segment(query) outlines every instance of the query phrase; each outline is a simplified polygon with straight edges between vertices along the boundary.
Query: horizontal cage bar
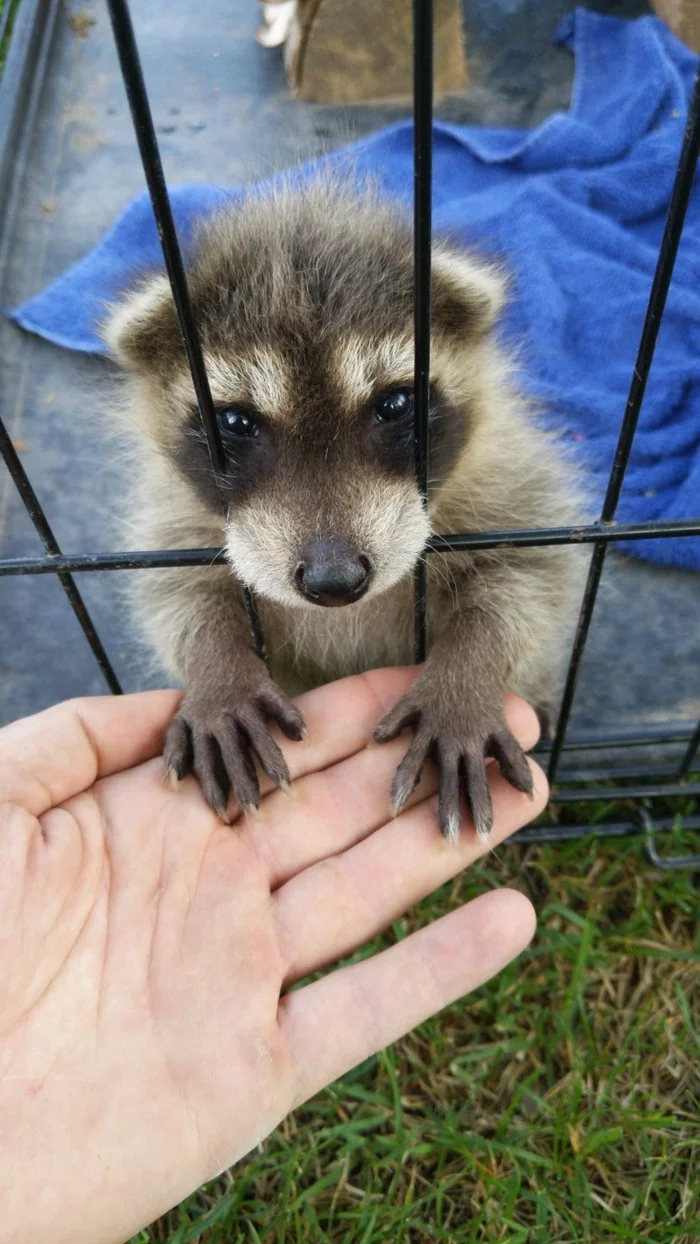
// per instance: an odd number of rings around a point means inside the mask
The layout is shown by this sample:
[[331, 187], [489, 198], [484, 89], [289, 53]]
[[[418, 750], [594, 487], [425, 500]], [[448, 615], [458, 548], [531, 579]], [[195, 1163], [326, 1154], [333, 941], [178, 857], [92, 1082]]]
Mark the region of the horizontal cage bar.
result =
[[[619, 766], [615, 765], [591, 770], [575, 769], [565, 769], [559, 773], [557, 781], [559, 790], [566, 784], [581, 785], [589, 783], [617, 782], [638, 779], [641, 775], [649, 782], [659, 780], [677, 781], [677, 765], [641, 763], [637, 765]], [[564, 753], [570, 755], [568, 739]]]
[[608, 543], [624, 540], [643, 540], [656, 538], [691, 537], [700, 535], [700, 517], [694, 519], [682, 520], [654, 521], [643, 523], [595, 523], [587, 525], [544, 529], [524, 529], [501, 532], [458, 533], [451, 535], [437, 535], [432, 538], [428, 547], [429, 552], [463, 551], [469, 549], [489, 549], [503, 546], [524, 547], [597, 543], [602, 542]]
[[[585, 838], [608, 839], [643, 836], [647, 835], [648, 828], [641, 818], [636, 821], [630, 820], [626, 821], [584, 825], [568, 825], [532, 826], [519, 831], [509, 839], [508, 843], [513, 845], [573, 841]], [[652, 823], [653, 832], [670, 833], [676, 826], [675, 818], [663, 818]], [[694, 833], [700, 830], [700, 817], [684, 817], [684, 828]]]
[[605, 777], [602, 782], [594, 787], [586, 787], [575, 789], [553, 789], [550, 798], [551, 803], [603, 801], [609, 800], [615, 802], [627, 799], [688, 797], [695, 798], [700, 794], [700, 786], [691, 782], [686, 783], [649, 785], [644, 784], [615, 787], [604, 784]]
[[[433, 537], [427, 546], [426, 553], [458, 552], [473, 548], [493, 548], [505, 545], [520, 547], [606, 542], [621, 540], [643, 540], [652, 538], [700, 536], [700, 519], [680, 520], [649, 524], [615, 524], [604, 527], [594, 524], [583, 527], [517, 530], [507, 532], [467, 533]], [[0, 559], [0, 575], [20, 575], [54, 573], [62, 571], [81, 572], [217, 565], [225, 563], [225, 550], [211, 547], [199, 549], [122, 551], [90, 554], [77, 554], [30, 558]]]
[[[689, 731], [689, 722], [656, 723], [652, 726], [646, 727], [640, 724], [628, 726], [605, 727], [602, 736], [591, 729], [567, 735], [567, 751], [582, 751], [613, 747], [618, 748], [634, 748], [654, 745], [655, 746], [687, 745], [694, 736]], [[538, 746], [538, 752], [551, 750], [551, 740], [542, 740]]]

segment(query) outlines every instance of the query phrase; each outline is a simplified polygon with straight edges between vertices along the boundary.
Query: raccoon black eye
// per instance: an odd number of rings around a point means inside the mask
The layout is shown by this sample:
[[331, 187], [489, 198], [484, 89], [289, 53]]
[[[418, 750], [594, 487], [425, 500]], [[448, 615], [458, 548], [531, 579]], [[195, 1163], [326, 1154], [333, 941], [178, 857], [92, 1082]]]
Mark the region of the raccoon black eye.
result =
[[232, 408], [218, 412], [217, 418], [221, 432], [226, 435], [240, 437], [257, 437], [259, 433], [259, 425], [253, 416], [242, 410]]
[[413, 413], [413, 391], [408, 388], [398, 388], [386, 392], [379, 397], [375, 405], [374, 412], [377, 419], [381, 422], [391, 422], [405, 418]]

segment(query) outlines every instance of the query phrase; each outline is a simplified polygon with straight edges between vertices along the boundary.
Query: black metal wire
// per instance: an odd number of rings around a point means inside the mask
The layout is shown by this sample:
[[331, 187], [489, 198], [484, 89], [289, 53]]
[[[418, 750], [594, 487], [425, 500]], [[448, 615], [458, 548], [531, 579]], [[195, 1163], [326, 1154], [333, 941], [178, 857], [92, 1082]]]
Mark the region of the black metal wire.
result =
[[[638, 810], [638, 818], [642, 831], [645, 835], [645, 854], [652, 865], [663, 870], [700, 870], [700, 853], [672, 856], [661, 856], [657, 849], [655, 839], [656, 831], [660, 828], [659, 824], [654, 822], [646, 807], [642, 806]], [[684, 829], [691, 827], [697, 828], [700, 824], [700, 818], [686, 818], [684, 822]]]
[[[690, 774], [700, 743], [700, 722], [619, 727], [567, 737], [567, 728], [578, 672], [595, 603], [605, 553], [611, 541], [700, 535], [700, 519], [618, 525], [614, 519], [647, 381], [700, 147], [700, 73], [695, 85], [683, 145], [632, 382], [600, 520], [587, 526], [501, 532], [457, 533], [432, 537], [425, 552], [456, 552], [467, 549], [593, 543], [594, 550], [566, 684], [557, 734], [552, 744], [542, 743], [539, 752], [550, 753], [550, 776], [555, 777], [564, 744], [566, 752], [674, 744], [686, 747], [679, 765], [661, 764], [599, 770], [571, 770], [560, 775], [570, 786], [553, 792], [552, 802], [562, 804], [596, 800], [627, 801], [693, 798], [700, 787], [684, 780]], [[433, 61], [433, 8], [431, 0], [413, 0], [414, 28], [415, 426], [414, 431], [417, 481], [424, 501], [428, 494], [430, 367], [430, 279]], [[164, 177], [127, 0], [107, 0], [129, 103], [201, 416], [215, 473], [224, 468], [221, 444]], [[63, 555], [4, 426], [0, 420], [0, 446], [11, 476], [46, 548], [47, 556], [0, 560], [0, 575], [57, 574], [110, 688], [119, 693], [119, 684], [72, 577], [71, 572], [223, 564], [223, 549], [200, 549]], [[672, 829], [673, 818], [653, 822], [643, 806], [633, 821], [599, 825], [537, 826], [520, 831], [513, 842], [563, 841], [592, 834], [603, 838], [645, 834], [648, 858], [659, 867], [694, 867], [699, 856], [659, 857], [652, 832]], [[425, 659], [426, 563], [422, 558], [415, 576], [416, 660]], [[252, 598], [246, 590], [246, 608], [256, 650], [263, 652], [263, 637]], [[700, 829], [700, 817], [683, 817], [686, 828]]]
[[[149, 192], [196, 397], [202, 426], [205, 432], [212, 468], [216, 478], [224, 473], [226, 463], [202, 352], [191, 303], [183, 261], [173, 217], [139, 54], [127, 0], [107, 0], [114, 38], [145, 177]], [[244, 587], [244, 601], [254, 647], [259, 656], [264, 656], [262, 633], [253, 598], [248, 588]]]
[[[61, 551], [45, 513], [31, 484], [3, 422], [0, 417], [0, 450], [9, 472], [27, 511], [47, 552], [51, 555], [59, 556]], [[71, 575], [64, 571], [59, 571], [58, 578], [110, 690], [115, 694], [121, 694], [121, 686], [97, 632], [89, 612]]]
[[[413, 105], [414, 127], [414, 344], [415, 348], [414, 421], [414, 443], [417, 480], [423, 504], [427, 505], [428, 487], [430, 376], [432, 189], [433, 37], [433, 0], [413, 0]], [[415, 571], [414, 600], [414, 650], [416, 663], [424, 662], [426, 649], [426, 599], [427, 575], [425, 559], [421, 557]]]
[[595, 788], [587, 787], [553, 791], [550, 797], [550, 803], [573, 803], [578, 802], [636, 800], [644, 798], [696, 798], [700, 793], [700, 786], [692, 783], [682, 784], [661, 783], [657, 785], [643, 784], [615, 787], [603, 784], [615, 774], [605, 773], [598, 775], [599, 781]]
[[117, 552], [21, 558], [0, 560], [0, 576], [31, 575], [57, 573], [66, 570], [79, 573], [105, 571], [189, 567], [226, 564], [224, 549], [211, 548], [176, 549]]
[[[593, 750], [600, 748], [620, 748], [657, 746], [686, 745], [692, 736], [688, 729], [689, 722], [660, 722], [649, 726], [639, 725], [605, 727], [603, 735], [593, 730], [581, 731], [575, 734], [567, 733], [566, 752]], [[551, 741], [543, 740], [538, 746], [538, 750], [551, 751]]]
[[677, 771], [677, 777], [681, 779], [688, 775], [691, 770], [700, 745], [700, 720], [699, 720]]
[[[617, 781], [625, 781], [642, 777], [647, 785], [658, 779], [676, 779], [679, 766], [668, 764], [651, 764], [645, 763], [642, 765], [607, 765], [593, 769], [574, 768], [568, 769], [560, 768], [558, 790], [564, 788], [564, 784], [573, 784], [572, 789], [581, 788], [582, 784], [595, 783], [601, 787], [606, 783], [611, 784]], [[569, 755], [569, 743], [567, 739], [564, 757]], [[535, 749], [537, 756], [541, 754], [538, 749]], [[602, 749], [603, 745], [599, 744], [597, 749]], [[695, 792], [700, 795], [700, 787]]]
[[[589, 526], [446, 535], [437, 535], [431, 538], [425, 550], [426, 554], [456, 552], [469, 548], [485, 549], [504, 546], [525, 547], [649, 539], [667, 536], [700, 536], [700, 518], [689, 520], [674, 520], [635, 524], [613, 524], [605, 527], [595, 524]], [[225, 564], [224, 549], [204, 548], [62, 555], [58, 558], [38, 558], [0, 559], [0, 576], [55, 573], [61, 570], [79, 572], [126, 569], [136, 569]]]
[[[586, 837], [601, 839], [629, 837], [648, 835], [647, 825], [640, 819], [621, 822], [609, 822], [585, 827], [582, 834], [580, 826], [574, 825], [565, 826], [555, 825], [529, 827], [517, 832], [508, 840], [509, 844], [532, 844], [571, 841]], [[669, 833], [676, 827], [676, 819], [668, 817], [652, 822], [652, 827], [655, 832]], [[700, 831], [700, 817], [684, 817], [683, 828], [694, 832]], [[698, 857], [690, 857], [692, 861]]]
[[640, 523], [612, 523], [604, 525], [598, 522], [590, 525], [542, 529], [521, 529], [497, 532], [461, 533], [433, 536], [428, 545], [428, 552], [455, 552], [471, 549], [487, 549], [505, 546], [530, 547], [603, 542], [607, 543], [625, 540], [651, 539], [666, 536], [700, 536], [700, 517], [686, 520], [658, 520]]
[[226, 465], [209, 384], [195, 322], [180, 248], [173, 217], [129, 8], [127, 0], [107, 0], [118, 58], [155, 219], [197, 400], [201, 421], [206, 434], [212, 466], [217, 475], [223, 473]]
[[[638, 421], [688, 206], [700, 150], [700, 68], [697, 73], [688, 113], [683, 142], [662, 240], [650, 294], [627, 403], [601, 513], [601, 523], [610, 523], [614, 519]], [[595, 545], [588, 574], [565, 685], [548, 770], [549, 782], [554, 784], [566, 733], [582, 659], [598, 593], [607, 547], [606, 543], [599, 541]]]

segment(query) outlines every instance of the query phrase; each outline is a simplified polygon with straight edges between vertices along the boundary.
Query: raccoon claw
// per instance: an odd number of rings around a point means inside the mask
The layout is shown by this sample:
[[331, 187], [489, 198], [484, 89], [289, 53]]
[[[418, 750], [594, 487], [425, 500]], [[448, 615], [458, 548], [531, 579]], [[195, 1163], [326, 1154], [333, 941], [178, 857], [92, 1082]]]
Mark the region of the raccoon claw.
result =
[[[493, 812], [487, 777], [486, 759], [495, 759], [503, 776], [516, 789], [532, 797], [533, 789], [532, 775], [524, 752], [499, 715], [484, 719], [483, 710], [478, 709], [478, 727], [474, 725], [477, 712], [446, 713], [437, 702], [422, 708], [417, 697], [410, 693], [383, 720], [374, 732], [374, 739], [379, 742], [389, 741], [408, 727], [414, 728], [414, 737], [394, 776], [391, 793], [394, 812], [398, 814], [406, 804], [418, 784], [424, 764], [431, 757], [436, 761], [439, 772], [438, 820], [441, 832], [448, 841], [457, 841], [461, 822], [460, 793], [464, 792], [478, 838], [483, 841], [487, 840], [493, 825]], [[460, 728], [460, 716], [465, 725]]]
[[[392, 806], [395, 816], [400, 813], [408, 801], [418, 785], [423, 767], [430, 754], [432, 742], [430, 734], [418, 731], [415, 735], [403, 759], [396, 769], [391, 789]], [[383, 741], [375, 731], [375, 739]]]
[[260, 791], [254, 758], [275, 785], [284, 788], [290, 785], [289, 771], [281, 751], [269, 732], [268, 721], [274, 719], [288, 738], [295, 740], [302, 738], [305, 728], [301, 712], [273, 685], [236, 699], [230, 708], [219, 702], [187, 695], [181, 710], [172, 722], [166, 736], [164, 756], [167, 771], [172, 782], [179, 782], [191, 772], [197, 777], [206, 802], [226, 824], [232, 820], [230, 805], [233, 798], [246, 812], [259, 808]]

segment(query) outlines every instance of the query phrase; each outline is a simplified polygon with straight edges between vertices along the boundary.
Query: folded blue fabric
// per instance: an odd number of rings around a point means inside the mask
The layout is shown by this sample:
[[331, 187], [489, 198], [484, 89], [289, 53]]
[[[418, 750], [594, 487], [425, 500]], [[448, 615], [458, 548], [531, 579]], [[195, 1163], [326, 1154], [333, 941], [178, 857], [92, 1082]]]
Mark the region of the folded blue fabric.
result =
[[[646, 17], [630, 23], [580, 9], [561, 26], [556, 39], [576, 52], [576, 75], [570, 112], [554, 115], [533, 131], [436, 124], [434, 136], [434, 228], [506, 262], [513, 274], [515, 296], [502, 330], [507, 342], [517, 344], [524, 380], [541, 404], [543, 418], [572, 441], [602, 494], [622, 417], [681, 142], [697, 60], [657, 18]], [[619, 510], [620, 521], [691, 518], [700, 513], [700, 185], [696, 184]], [[54, 284], [10, 314], [18, 324], [66, 348], [93, 353], [105, 352], [95, 329], [105, 306], [136, 274], [163, 264], [149, 199], [144, 195], [132, 202], [99, 246]], [[302, 180], [319, 163], [372, 175], [387, 195], [409, 202], [412, 194], [412, 125], [399, 124], [291, 173]], [[186, 251], [195, 219], [244, 192], [192, 184], [171, 190], [172, 207]], [[700, 539], [673, 539], [626, 543], [626, 552], [671, 564], [700, 568]]]

